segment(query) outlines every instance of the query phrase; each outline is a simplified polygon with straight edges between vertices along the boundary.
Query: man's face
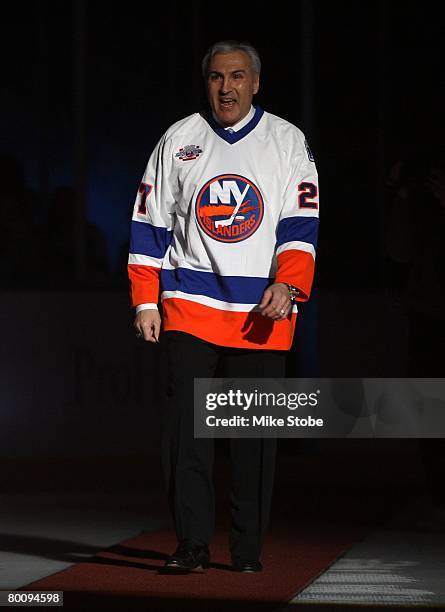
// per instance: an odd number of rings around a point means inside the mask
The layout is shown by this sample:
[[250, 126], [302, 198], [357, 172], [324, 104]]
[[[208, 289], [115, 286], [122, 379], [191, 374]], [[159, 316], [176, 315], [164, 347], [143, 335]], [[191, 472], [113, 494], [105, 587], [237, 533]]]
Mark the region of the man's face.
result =
[[207, 86], [208, 99], [213, 112], [219, 123], [225, 127], [235, 124], [247, 115], [250, 109], [253, 95], [257, 93], [259, 88], [259, 75], [253, 71], [250, 58], [244, 51], [235, 50], [227, 53], [218, 53], [211, 58], [208, 69]]

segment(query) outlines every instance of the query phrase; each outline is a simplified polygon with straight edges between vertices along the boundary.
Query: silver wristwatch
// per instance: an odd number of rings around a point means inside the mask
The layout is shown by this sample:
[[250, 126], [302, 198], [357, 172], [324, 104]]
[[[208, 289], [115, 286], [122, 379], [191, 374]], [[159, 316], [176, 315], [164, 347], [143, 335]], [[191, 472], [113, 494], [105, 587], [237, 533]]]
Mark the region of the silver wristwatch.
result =
[[300, 292], [296, 287], [291, 284], [287, 283], [285, 283], [288, 289], [290, 295], [290, 299], [292, 303], [295, 302], [296, 299], [300, 293]]

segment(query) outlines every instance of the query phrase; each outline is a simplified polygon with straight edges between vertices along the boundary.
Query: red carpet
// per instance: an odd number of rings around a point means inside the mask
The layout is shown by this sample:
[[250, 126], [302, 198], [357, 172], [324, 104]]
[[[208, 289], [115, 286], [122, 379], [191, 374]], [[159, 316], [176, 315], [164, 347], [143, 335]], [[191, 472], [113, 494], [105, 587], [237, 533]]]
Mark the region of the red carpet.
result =
[[215, 612], [240, 610], [271, 611], [283, 604], [317, 576], [365, 533], [365, 526], [330, 523], [303, 514], [290, 525], [287, 521], [269, 532], [261, 557], [265, 570], [258, 574], [238, 574], [230, 571], [226, 531], [220, 528], [211, 543], [212, 566], [203, 574], [181, 575], [165, 575], [158, 573], [166, 557], [177, 545], [172, 529], [142, 534], [98, 554], [93, 558], [26, 586], [31, 590], [64, 590], [64, 608], [74, 610], [96, 609], [119, 610], [126, 612], [133, 610], [173, 611], [202, 610]]

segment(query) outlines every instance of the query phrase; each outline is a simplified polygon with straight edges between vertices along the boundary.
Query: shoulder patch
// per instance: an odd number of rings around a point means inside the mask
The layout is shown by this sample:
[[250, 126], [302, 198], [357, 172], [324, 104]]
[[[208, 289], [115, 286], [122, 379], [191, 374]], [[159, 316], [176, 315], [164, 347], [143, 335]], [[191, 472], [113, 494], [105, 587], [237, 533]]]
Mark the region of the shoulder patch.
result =
[[203, 151], [199, 146], [193, 145], [187, 145], [179, 149], [175, 156], [176, 157], [183, 161], [188, 161], [196, 159]]
[[311, 150], [306, 139], [305, 139], [304, 143], [307, 153], [309, 161], [314, 162], [315, 162], [315, 160]]

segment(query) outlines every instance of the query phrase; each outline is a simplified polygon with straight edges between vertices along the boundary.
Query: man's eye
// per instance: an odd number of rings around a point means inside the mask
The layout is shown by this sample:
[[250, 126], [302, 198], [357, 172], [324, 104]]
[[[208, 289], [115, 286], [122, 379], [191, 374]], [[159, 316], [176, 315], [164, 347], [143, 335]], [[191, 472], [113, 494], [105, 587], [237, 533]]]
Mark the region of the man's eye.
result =
[[210, 77], [211, 80], [214, 81], [215, 81], [221, 78], [221, 75], [215, 74], [211, 74]]
[[243, 77], [242, 73], [235, 73], [234, 76], [235, 79], [239, 79]]

